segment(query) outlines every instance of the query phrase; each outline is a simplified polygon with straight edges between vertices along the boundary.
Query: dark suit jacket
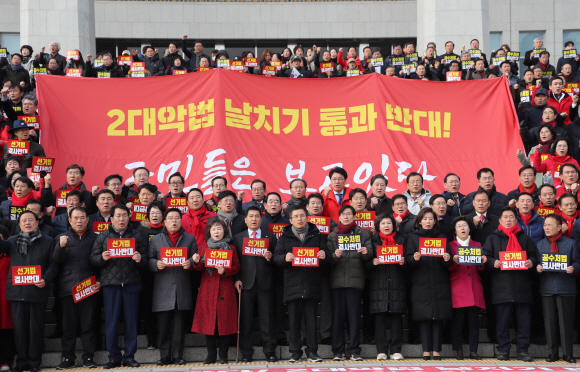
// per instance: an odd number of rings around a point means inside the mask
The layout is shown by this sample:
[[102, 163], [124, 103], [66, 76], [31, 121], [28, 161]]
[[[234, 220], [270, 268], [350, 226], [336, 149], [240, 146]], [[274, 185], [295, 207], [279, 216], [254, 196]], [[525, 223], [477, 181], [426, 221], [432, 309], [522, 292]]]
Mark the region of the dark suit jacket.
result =
[[[475, 227], [475, 231], [471, 232], [471, 236], [472, 240], [479, 242], [483, 246], [488, 237], [499, 227], [499, 217], [491, 214], [488, 210], [484, 223], [479, 225]], [[467, 217], [473, 224], [473, 217], [477, 216], [477, 215], [475, 210], [467, 215]]]
[[[234, 277], [234, 281], [242, 280], [243, 289], [248, 290], [252, 288], [256, 281], [260, 289], [267, 290], [272, 290], [272, 271], [278, 269], [273, 262], [273, 256], [269, 262], [263, 257], [252, 256], [243, 254], [243, 239], [250, 237], [247, 229], [233, 237], [233, 244], [237, 251], [238, 257], [240, 261], [240, 271]], [[269, 239], [269, 246], [268, 250], [273, 254], [276, 246], [277, 240], [274, 234], [261, 229], [261, 239]]]

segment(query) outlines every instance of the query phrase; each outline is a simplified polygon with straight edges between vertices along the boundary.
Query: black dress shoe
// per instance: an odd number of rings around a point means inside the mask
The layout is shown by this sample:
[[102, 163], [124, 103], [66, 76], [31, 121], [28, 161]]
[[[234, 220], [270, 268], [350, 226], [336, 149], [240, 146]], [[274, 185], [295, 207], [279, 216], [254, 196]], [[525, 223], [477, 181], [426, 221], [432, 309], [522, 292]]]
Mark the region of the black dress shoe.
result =
[[216, 362], [216, 357], [214, 356], [209, 356], [204, 360], [203, 364], [215, 364]]
[[441, 360], [441, 356], [440, 355], [436, 356], [434, 355], [432, 358], [432, 360]]
[[30, 372], [38, 372], [40, 371], [40, 367], [32, 367], [30, 370]]
[[287, 339], [286, 338], [282, 338], [277, 340], [277, 345], [280, 346], [288, 346], [289, 344]]
[[176, 363], [179, 365], [184, 365], [188, 363], [183, 359], [178, 359], [180, 360]]
[[462, 360], [464, 359], [462, 351], [457, 351], [456, 359], [458, 360]]
[[252, 361], [252, 357], [246, 356], [244, 356], [241, 361], [241, 362], [246, 363], [251, 363]]
[[139, 363], [134, 359], [129, 360], [123, 361], [123, 366], [129, 367], [136, 368], [140, 367], [140, 363]]
[[553, 354], [549, 355], [546, 359], [546, 362], [551, 363], [559, 360], [559, 356], [557, 355], [551, 355]]
[[562, 359], [568, 363], [576, 363], [576, 359], [574, 357], [570, 356], [566, 356], [566, 357]]
[[220, 361], [219, 359], [220, 364], [228, 364], [228, 360], [229, 359], [220, 357]]
[[116, 368], [121, 366], [121, 362], [116, 361], [112, 360], [111, 360], [105, 364], [103, 368], [105, 369], [109, 369]]
[[269, 352], [265, 354], [266, 360], [269, 362], [277, 362], [278, 360], [278, 359], [273, 352]]
[[502, 361], [506, 361], [509, 360], [509, 353], [505, 352], [498, 352], [497, 359], [498, 360]]
[[171, 364], [171, 360], [169, 359], [162, 359], [158, 360], [156, 364], [159, 366], [169, 365]]
[[425, 356], [424, 354], [423, 358], [425, 361], [426, 359], [426, 361], [431, 359], [431, 356], [429, 355]]
[[321, 340], [320, 344], [325, 345], [331, 345], [331, 337], [327, 337], [322, 339]]
[[521, 352], [523, 353], [518, 353], [517, 358], [525, 362], [533, 362], [533, 358], [526, 352]]
[[482, 360], [482, 357], [480, 356], [476, 353], [472, 353], [469, 358], [473, 360]]

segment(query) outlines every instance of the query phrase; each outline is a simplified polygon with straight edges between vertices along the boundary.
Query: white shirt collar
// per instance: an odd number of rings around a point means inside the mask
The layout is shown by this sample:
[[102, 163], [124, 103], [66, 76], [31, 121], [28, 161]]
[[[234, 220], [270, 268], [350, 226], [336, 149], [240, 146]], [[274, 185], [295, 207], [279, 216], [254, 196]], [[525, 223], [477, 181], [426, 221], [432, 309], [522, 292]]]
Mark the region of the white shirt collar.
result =
[[[481, 216], [482, 214], [480, 214], [480, 213], [476, 211], [476, 215], [479, 216]], [[483, 214], [484, 218], [485, 216], [486, 218], [487, 211]]]
[[[256, 238], [259, 239], [261, 238], [261, 230], [259, 227], [256, 231]], [[248, 229], [248, 234], [251, 239], [253, 235], [253, 231], [250, 229]]]

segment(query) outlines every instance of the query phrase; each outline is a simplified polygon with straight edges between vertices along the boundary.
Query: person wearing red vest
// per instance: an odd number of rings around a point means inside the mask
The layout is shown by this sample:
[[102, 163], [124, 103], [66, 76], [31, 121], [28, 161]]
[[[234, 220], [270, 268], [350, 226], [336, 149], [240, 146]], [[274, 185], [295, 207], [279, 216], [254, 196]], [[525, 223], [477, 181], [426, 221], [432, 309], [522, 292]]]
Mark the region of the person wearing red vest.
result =
[[324, 190], [324, 203], [322, 215], [329, 217], [334, 221], [338, 221], [339, 213], [340, 208], [345, 205], [350, 205], [349, 196], [351, 189], [345, 187], [347, 178], [348, 176], [346, 171], [340, 167], [336, 167], [330, 170], [329, 175], [331, 186], [327, 186]]

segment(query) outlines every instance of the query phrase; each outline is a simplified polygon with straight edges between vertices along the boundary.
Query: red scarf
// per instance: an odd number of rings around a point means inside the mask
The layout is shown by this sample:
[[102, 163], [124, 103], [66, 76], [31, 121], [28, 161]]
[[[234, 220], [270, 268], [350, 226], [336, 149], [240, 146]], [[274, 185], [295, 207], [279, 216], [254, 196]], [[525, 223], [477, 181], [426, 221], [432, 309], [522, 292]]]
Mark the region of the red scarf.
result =
[[139, 194], [139, 187], [135, 184], [133, 184], [132, 190], [137, 194]]
[[512, 228], [508, 228], [502, 227], [504, 226], [500, 224], [498, 228], [498, 230], [504, 232], [504, 233], [509, 239], [506, 250], [507, 252], [516, 251], [522, 251], [522, 249], [519, 243], [515, 234], [521, 231], [521, 230], [517, 224], [511, 227]]
[[118, 205], [119, 201], [120, 201], [121, 195], [117, 196], [115, 196], [115, 205]]
[[[540, 145], [541, 144], [544, 146], [548, 146], [556, 140], [554, 139], [544, 142], [540, 141]], [[551, 122], [547, 123], [542, 121], [542, 124], [541, 122], [540, 126], [544, 124], [548, 124], [552, 126], [552, 127], [556, 127], [556, 121]]]
[[74, 187], [71, 187], [67, 182], [66, 189], [66, 190], [71, 191], [75, 190], [80, 191], [81, 191], [81, 188], [82, 182], [78, 184]]
[[563, 156], [553, 155], [553, 157], [554, 161], [558, 164], [565, 164], [571, 157], [568, 155]]
[[199, 224], [199, 216], [205, 213], [207, 210], [204, 205], [203, 204], [201, 208], [197, 210], [192, 210], [190, 207], [187, 213], [192, 219], [193, 221], [194, 227], [197, 227]]
[[176, 232], [178, 233], [173, 234], [169, 232], [168, 233], [169, 238], [173, 246], [176, 247], [178, 240], [181, 234], [181, 231]]
[[560, 212], [561, 215], [568, 227], [568, 229], [566, 233], [565, 232], [565, 236], [570, 237], [575, 220], [575, 219], [580, 218], [580, 211], [577, 210], [573, 216], [571, 217], [566, 216], [563, 212]]
[[379, 236], [383, 241], [383, 246], [393, 246], [398, 244], [395, 241], [396, 232], [390, 233], [392, 234], [386, 235], [384, 234], [379, 232]]
[[547, 237], [551, 244], [550, 254], [551, 253], [558, 253], [559, 251], [557, 244], [557, 240], [558, 240], [563, 236], [562, 231], [560, 231], [559, 234], [553, 237]]
[[527, 216], [522, 215], [518, 210], [518, 213], [520, 217], [526, 226], [529, 225], [532, 215], [532, 213], [531, 213]]
[[13, 194], [11, 200], [12, 205], [17, 206], [26, 206], [29, 200], [33, 199], [34, 197], [32, 196], [34, 196], [32, 192], [30, 192], [23, 198], [19, 198], [15, 195], [17, 194]]
[[409, 210], [407, 210], [402, 214], [393, 213], [394, 218], [396, 218], [400, 216], [402, 220], [406, 217], [409, 212]]
[[535, 192], [536, 188], [537, 187], [535, 183], [534, 183], [531, 189], [527, 190], [520, 184], [519, 187], [519, 192], [521, 193], [526, 192], [532, 194]]
[[163, 222], [162, 222], [157, 225], [155, 225], [150, 222], [149, 223], [152, 229], [157, 229], [163, 227]]
[[343, 225], [339, 220], [338, 227], [338, 234], [350, 234], [356, 227], [356, 221], [355, 221], [349, 225]]
[[547, 70], [546, 69], [548, 65], [549, 64], [544, 64], [540, 62], [538, 62], [540, 66], [541, 66], [543, 70]]

